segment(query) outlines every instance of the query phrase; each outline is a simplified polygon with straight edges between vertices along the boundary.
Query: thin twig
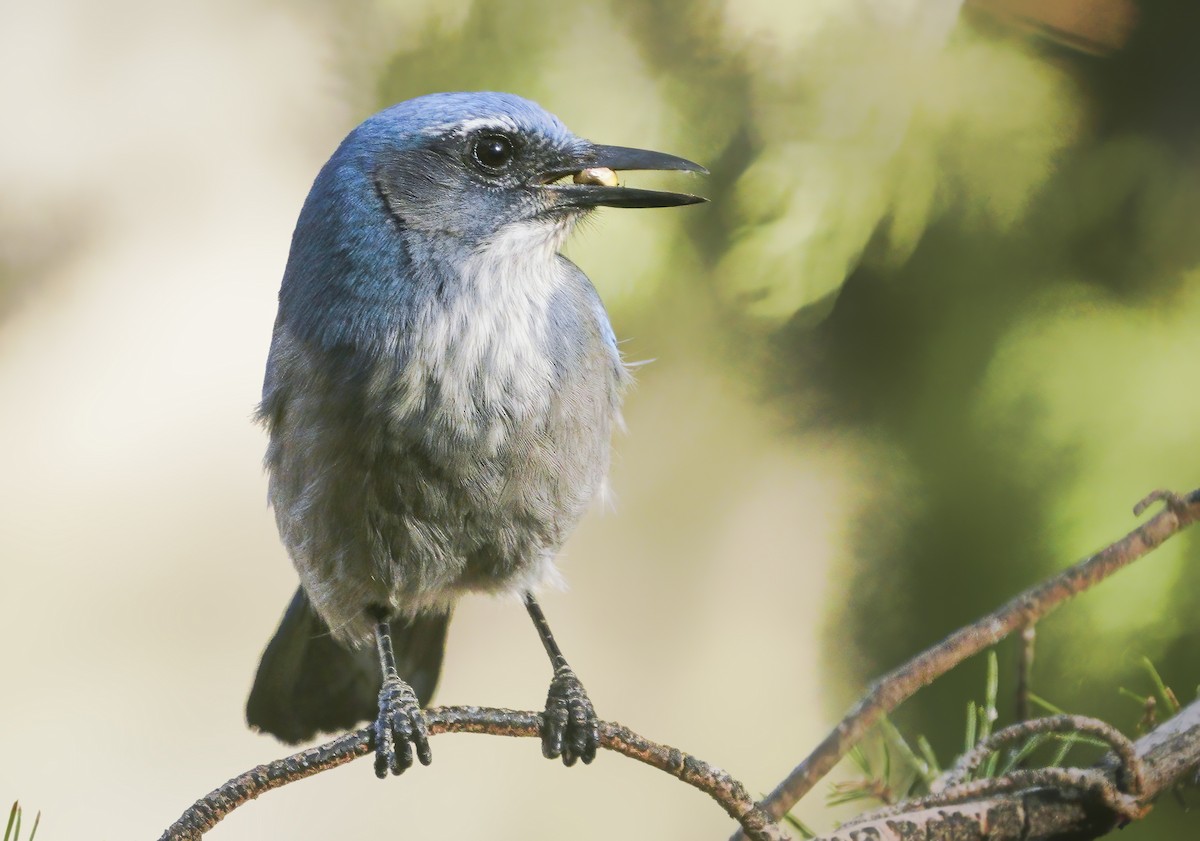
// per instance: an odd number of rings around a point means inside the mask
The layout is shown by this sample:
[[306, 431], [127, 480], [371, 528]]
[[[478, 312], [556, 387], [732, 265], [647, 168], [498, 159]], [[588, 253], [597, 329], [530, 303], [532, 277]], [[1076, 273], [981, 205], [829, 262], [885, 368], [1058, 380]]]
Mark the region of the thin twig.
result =
[[[992, 841], [1022, 841], [1026, 839], [1097, 838], [1124, 823], [1144, 816], [1154, 800], [1200, 764], [1200, 699], [1130, 746], [1123, 738], [1121, 746], [1091, 769], [1053, 768], [1020, 771], [1001, 777], [953, 786], [945, 791], [862, 816], [814, 841], [850, 841], [869, 838], [878, 841], [917, 837], [922, 839], [984, 837]], [[1123, 775], [1129, 766], [1142, 769], [1141, 792], [1138, 797], [1120, 790]], [[1124, 755], [1132, 746], [1132, 757]]]
[[1142, 816], [1142, 810], [1136, 797], [1120, 790], [1109, 776], [1099, 770], [1068, 767], [1045, 767], [1032, 769], [1018, 769], [1001, 776], [955, 783], [939, 792], [904, 803], [896, 804], [862, 817], [868, 820], [899, 815], [909, 811], [956, 805], [1002, 794], [1039, 789], [1055, 789], [1061, 793], [1094, 796], [1111, 813], [1126, 821], [1132, 821]]
[[1035, 656], [1036, 636], [1036, 623], [1032, 623], [1021, 629], [1021, 645], [1019, 650], [1017, 672], [1015, 715], [1016, 721], [1021, 722], [1031, 718], [1030, 695], [1032, 683], [1032, 670]]
[[[195, 841], [236, 808], [266, 792], [341, 765], [374, 751], [373, 727], [365, 727], [315, 747], [253, 769], [225, 783], [194, 804], [162, 834], [160, 841]], [[738, 823], [749, 837], [763, 841], [786, 841], [789, 836], [755, 804], [743, 785], [724, 771], [681, 751], [652, 742], [617, 723], [600, 722], [600, 746], [662, 770], [710, 795]], [[425, 711], [430, 735], [455, 732], [520, 737], [538, 737], [541, 713], [466, 706], [432, 708]]]
[[966, 659], [994, 645], [1014, 631], [1032, 624], [1072, 597], [1083, 592], [1154, 549], [1200, 517], [1200, 489], [1183, 498], [1166, 491], [1155, 491], [1139, 502], [1134, 511], [1139, 514], [1155, 501], [1165, 502], [1164, 510], [1110, 546], [1079, 562], [1048, 581], [1027, 590], [992, 613], [959, 630], [874, 683], [864, 697], [850, 709], [838, 725], [759, 805], [774, 819], [780, 819], [831, 770], [883, 715], [887, 714], [918, 691]]
[[930, 789], [934, 796], [964, 783], [992, 753], [1005, 745], [1043, 733], [1083, 733], [1098, 737], [1109, 746], [1121, 764], [1121, 770], [1116, 779], [1121, 791], [1136, 797], [1141, 795], [1144, 787], [1144, 774], [1133, 742], [1111, 725], [1098, 719], [1080, 715], [1063, 714], [1025, 721], [1000, 730], [981, 742], [972, 750], [962, 755], [942, 777], [931, 785]]

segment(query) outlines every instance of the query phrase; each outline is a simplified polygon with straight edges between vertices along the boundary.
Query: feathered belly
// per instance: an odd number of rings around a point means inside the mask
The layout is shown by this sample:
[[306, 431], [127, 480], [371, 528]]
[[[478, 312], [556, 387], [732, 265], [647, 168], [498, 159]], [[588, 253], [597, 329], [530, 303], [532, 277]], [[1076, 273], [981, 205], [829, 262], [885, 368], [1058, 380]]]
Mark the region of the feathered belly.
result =
[[272, 349], [275, 378], [265, 389], [262, 412], [270, 430], [271, 497], [280, 530], [313, 605], [340, 638], [360, 641], [370, 636], [369, 610], [377, 606], [398, 614], [445, 608], [465, 591], [524, 590], [553, 572], [553, 557], [601, 485], [607, 469], [610, 435], [624, 373], [595, 292], [571, 265], [558, 259], [551, 274], [528, 272], [489, 278], [484, 301], [482, 275], [463, 275], [455, 298], [432, 302], [378, 349], [351, 349], [339, 357], [280, 332]]
[[415, 414], [376, 410], [331, 412], [328, 400], [314, 413], [295, 411], [273, 433], [269, 459], [272, 469], [271, 495], [281, 533], [314, 605], [338, 637], [354, 640], [370, 637], [369, 607], [378, 606], [400, 615], [445, 608], [464, 592], [524, 590], [555, 574], [552, 559], [599, 489], [607, 469], [611, 420], [611, 402], [603, 379], [590, 385], [581, 382], [553, 393], [541, 414], [498, 412], [465, 426], [457, 409], [449, 411], [432, 398]]

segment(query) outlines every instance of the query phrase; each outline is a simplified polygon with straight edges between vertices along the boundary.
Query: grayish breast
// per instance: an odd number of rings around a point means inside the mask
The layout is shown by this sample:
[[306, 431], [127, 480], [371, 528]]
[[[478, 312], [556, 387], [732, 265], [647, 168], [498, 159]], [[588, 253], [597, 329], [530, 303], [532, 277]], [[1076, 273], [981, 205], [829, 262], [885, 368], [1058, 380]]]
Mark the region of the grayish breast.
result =
[[296, 335], [284, 321], [277, 322], [261, 413], [269, 429], [270, 496], [281, 534], [312, 602], [338, 638], [357, 644], [371, 637], [370, 607], [383, 606], [396, 615], [446, 609], [462, 592], [523, 590], [554, 574], [552, 558], [605, 480], [612, 424], [618, 416], [621, 389], [627, 379], [603, 307], [589, 281], [540, 230], [515, 228], [470, 255], [440, 294], [427, 296], [403, 333], [387, 337], [387, 353], [346, 346], [327, 348]]

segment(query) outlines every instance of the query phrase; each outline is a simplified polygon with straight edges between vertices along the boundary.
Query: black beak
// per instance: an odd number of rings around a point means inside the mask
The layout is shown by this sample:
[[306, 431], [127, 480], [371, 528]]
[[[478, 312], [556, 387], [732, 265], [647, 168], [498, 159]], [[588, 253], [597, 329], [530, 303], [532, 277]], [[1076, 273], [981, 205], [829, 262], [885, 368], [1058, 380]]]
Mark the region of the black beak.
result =
[[603, 169], [617, 172], [629, 170], [672, 170], [707, 174], [708, 170], [700, 165], [682, 158], [659, 152], [625, 147], [588, 144], [558, 166], [542, 172], [543, 189], [554, 195], [556, 206], [579, 207], [584, 208], [598, 206], [637, 208], [678, 206], [706, 202], [706, 198], [690, 194], [613, 186], [593, 181], [582, 183], [548, 183], [568, 175], [578, 176], [589, 170]]

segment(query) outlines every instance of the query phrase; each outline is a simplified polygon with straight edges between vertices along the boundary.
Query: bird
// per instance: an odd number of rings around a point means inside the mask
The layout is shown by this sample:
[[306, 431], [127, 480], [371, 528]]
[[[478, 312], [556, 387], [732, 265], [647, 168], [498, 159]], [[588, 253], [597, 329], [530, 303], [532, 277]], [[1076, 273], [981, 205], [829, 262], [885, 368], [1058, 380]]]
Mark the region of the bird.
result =
[[381, 110], [351, 131], [319, 172], [299, 214], [285, 267], [257, 417], [269, 434], [265, 461], [270, 506], [300, 583], [259, 663], [245, 711], [250, 726], [292, 744], [373, 721], [376, 775], [382, 778], [431, 761], [424, 713], [440, 675], [449, 619], [457, 599], [470, 592], [521, 596], [552, 664], [552, 677], [539, 733], [546, 758], [591, 763], [598, 746], [599, 721], [586, 691], [559, 648], [534, 593], [557, 576], [555, 555], [606, 481], [611, 439], [629, 377], [602, 301], [587, 276], [559, 251], [576, 222], [598, 207], [654, 208], [706, 202], [697, 195], [620, 186], [617, 173], [628, 170], [708, 171], [689, 160], [657, 151], [595, 144], [575, 135], [556, 117], [528, 99], [501, 92], [427, 94]]

